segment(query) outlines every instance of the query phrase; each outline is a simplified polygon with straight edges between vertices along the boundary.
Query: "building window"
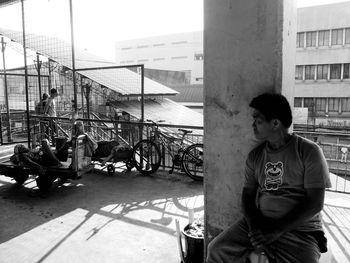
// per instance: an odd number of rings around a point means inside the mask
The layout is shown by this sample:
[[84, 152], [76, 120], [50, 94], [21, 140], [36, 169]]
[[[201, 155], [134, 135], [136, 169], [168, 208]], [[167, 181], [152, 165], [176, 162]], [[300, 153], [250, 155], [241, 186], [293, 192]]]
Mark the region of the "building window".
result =
[[341, 75], [341, 64], [331, 64], [330, 67], [330, 79], [340, 79]]
[[328, 65], [317, 65], [317, 79], [319, 80], [324, 79], [328, 79]]
[[304, 46], [304, 34], [305, 36], [304, 32], [300, 33], [297, 33], [297, 35], [296, 44], [297, 48], [303, 48]]
[[343, 43], [343, 29], [336, 29], [332, 30], [332, 45], [342, 45]]
[[328, 101], [328, 111], [331, 112], [338, 112], [339, 110], [339, 99], [337, 98], [329, 98]]
[[319, 31], [318, 34], [318, 46], [328, 46], [329, 44], [329, 35], [330, 31], [328, 30], [322, 30], [324, 31]]
[[313, 111], [314, 101], [314, 99], [312, 98], [304, 98], [304, 107], [308, 108], [309, 111]]
[[127, 60], [125, 61], [120, 61], [121, 65], [122, 64], [134, 63], [134, 61], [132, 60]]
[[314, 32], [307, 32], [306, 35], [306, 47], [312, 47], [316, 46], [316, 31], [312, 31]]
[[198, 53], [194, 54], [194, 60], [203, 60], [204, 58], [203, 53]]
[[177, 42], [172, 42], [173, 45], [184, 44], [188, 43], [186, 42], [188, 41], [179, 41]]
[[342, 112], [350, 112], [350, 98], [341, 98], [341, 106]]
[[343, 79], [349, 79], [350, 77], [350, 63], [346, 63], [344, 64]]
[[302, 80], [303, 78], [303, 66], [299, 66], [301, 65], [297, 66], [296, 65], [295, 80]]
[[314, 80], [315, 78], [315, 65], [306, 65], [305, 68], [305, 80]]
[[175, 57], [171, 57], [171, 59], [185, 59], [189, 57], [186, 56], [179, 56]]
[[302, 107], [302, 98], [294, 98], [294, 107]]
[[345, 31], [345, 44], [350, 44], [350, 28], [346, 28]]
[[324, 112], [326, 111], [326, 107], [327, 99], [325, 98], [316, 98], [316, 112]]
[[157, 44], [152, 45], [155, 47], [164, 46], [166, 45], [163, 43], [159, 43]]

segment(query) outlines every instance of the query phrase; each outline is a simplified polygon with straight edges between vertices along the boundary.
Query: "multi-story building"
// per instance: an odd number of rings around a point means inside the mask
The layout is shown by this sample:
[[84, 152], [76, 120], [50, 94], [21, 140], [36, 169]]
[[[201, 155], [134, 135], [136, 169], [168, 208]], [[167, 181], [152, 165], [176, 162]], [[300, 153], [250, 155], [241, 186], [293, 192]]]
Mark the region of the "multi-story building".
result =
[[[339, 125], [350, 125], [350, 1], [339, 3], [301, 8], [298, 9], [297, 18], [297, 37], [295, 85], [295, 98], [294, 107], [308, 108], [308, 120], [309, 124]], [[202, 31], [155, 37], [119, 42], [116, 50], [118, 63], [123, 64], [144, 63], [146, 68], [185, 71], [191, 76], [191, 84], [200, 84], [203, 79], [203, 50]]]
[[297, 41], [295, 83], [295, 96], [294, 107], [307, 107], [309, 110], [309, 122], [333, 126], [338, 125], [346, 125], [350, 124], [350, 37], [350, 1], [341, 3], [309, 7], [298, 9], [297, 34]]
[[203, 31], [194, 31], [196, 32], [191, 32], [168, 35], [123, 41], [116, 43], [116, 62], [121, 65], [140, 64], [144, 64], [146, 68], [160, 70], [181, 71], [186, 73], [188, 80], [187, 82], [191, 84], [198, 84], [203, 83]]

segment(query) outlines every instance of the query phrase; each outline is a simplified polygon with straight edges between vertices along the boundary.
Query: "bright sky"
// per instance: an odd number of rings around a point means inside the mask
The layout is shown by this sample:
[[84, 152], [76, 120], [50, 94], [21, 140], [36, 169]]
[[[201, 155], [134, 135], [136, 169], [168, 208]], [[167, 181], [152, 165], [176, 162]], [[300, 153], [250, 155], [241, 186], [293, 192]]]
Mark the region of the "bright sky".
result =
[[[99, 47], [95, 45], [92, 39], [99, 37], [109, 44], [105, 45], [105, 52], [114, 52], [114, 44], [116, 41], [168, 34], [193, 31], [203, 30], [203, 0], [104, 0], [98, 0], [98, 7], [96, 10], [96, 0], [84, 0], [83, 6], [81, 6], [81, 1], [75, 1], [75, 16], [79, 16], [78, 20], [85, 21], [85, 25], [81, 24], [76, 24], [77, 28], [85, 28], [84, 32], [75, 32], [76, 36], [85, 43], [91, 43], [91, 45], [86, 45], [87, 48], [98, 53]], [[350, 0], [292, 0], [297, 2], [297, 7], [302, 7], [348, 1]], [[90, 36], [89, 32], [94, 32], [96, 36]], [[78, 11], [84, 9], [82, 13]]]
[[[73, 0], [75, 32], [75, 39], [77, 46], [83, 47], [101, 56], [108, 57], [114, 61], [114, 47], [116, 41], [183, 32], [195, 31], [203, 29], [203, 0]], [[24, 2], [30, 3], [30, 8], [25, 10], [28, 15], [27, 22], [27, 32], [34, 28], [39, 29], [39, 34], [55, 35], [66, 40], [70, 38], [69, 15], [69, 0], [28, 0]], [[21, 28], [21, 20], [17, 18], [14, 21], [13, 17], [20, 17], [20, 9], [16, 8], [7, 7], [7, 9], [16, 9], [0, 13], [0, 26], [15, 29]], [[317, 5], [348, 1], [350, 0], [293, 0], [298, 2], [298, 7]], [[47, 12], [42, 12], [39, 14], [38, 10], [50, 10]]]

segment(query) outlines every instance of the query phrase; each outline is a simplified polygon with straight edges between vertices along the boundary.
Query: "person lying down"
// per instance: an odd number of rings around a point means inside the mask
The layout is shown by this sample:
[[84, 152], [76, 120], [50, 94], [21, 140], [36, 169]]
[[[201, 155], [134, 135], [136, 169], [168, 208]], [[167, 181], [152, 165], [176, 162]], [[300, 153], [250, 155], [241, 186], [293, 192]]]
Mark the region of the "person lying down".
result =
[[42, 139], [41, 146], [34, 149], [28, 149], [25, 145], [21, 144], [17, 144], [14, 148], [14, 154], [9, 158], [12, 162], [21, 166], [28, 167], [33, 169], [40, 175], [46, 174], [47, 167], [58, 167], [62, 166], [61, 162], [55, 155], [51, 148], [47, 139]]

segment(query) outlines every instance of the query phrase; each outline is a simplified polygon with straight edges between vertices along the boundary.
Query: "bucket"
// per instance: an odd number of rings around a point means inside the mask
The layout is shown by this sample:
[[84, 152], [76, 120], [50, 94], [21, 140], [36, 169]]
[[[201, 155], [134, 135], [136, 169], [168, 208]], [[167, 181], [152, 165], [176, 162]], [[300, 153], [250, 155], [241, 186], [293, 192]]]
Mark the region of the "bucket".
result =
[[[180, 229], [178, 220], [176, 220], [176, 224], [178, 235], [178, 241], [182, 263], [203, 263], [204, 261], [204, 236], [200, 237], [194, 236], [188, 233], [188, 231], [192, 228], [191, 224], [188, 224], [180, 233]], [[185, 250], [184, 251], [182, 243], [182, 238], [184, 238], [185, 242], [184, 246]]]

